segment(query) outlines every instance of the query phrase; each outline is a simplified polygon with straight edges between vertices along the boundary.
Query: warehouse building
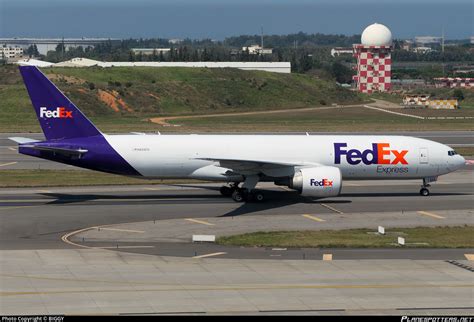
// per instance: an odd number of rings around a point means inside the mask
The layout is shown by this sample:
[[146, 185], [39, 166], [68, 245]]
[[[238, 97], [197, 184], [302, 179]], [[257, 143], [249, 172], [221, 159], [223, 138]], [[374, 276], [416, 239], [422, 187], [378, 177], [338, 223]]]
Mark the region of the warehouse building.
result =
[[[82, 68], [96, 66], [105, 68], [116, 67], [178, 67], [201, 68], [235, 68], [243, 70], [256, 70], [281, 73], [291, 73], [291, 62], [104, 62], [83, 58], [73, 58], [73, 59], [55, 64], [36, 60], [26, 59], [18, 61], [17, 64], [22, 65], [28, 65], [42, 67], [63, 67], [73, 67]], [[38, 65], [40, 61], [42, 66]]]
[[59, 44], [64, 44], [65, 49], [74, 48], [81, 46], [85, 48], [88, 47], [94, 47], [100, 43], [104, 43], [108, 41], [119, 41], [118, 39], [100, 38], [0, 38], [0, 45], [15, 47], [20, 47], [26, 49], [32, 45], [37, 45], [38, 51], [41, 55], [46, 55], [48, 51], [54, 51]]
[[412, 95], [406, 95], [403, 100], [403, 105], [407, 108], [420, 108], [441, 109], [455, 109], [459, 108], [459, 103], [457, 99], [430, 99], [430, 95], [426, 94], [416, 94]]
[[444, 77], [440, 78], [434, 78], [435, 84], [436, 87], [445, 88], [470, 88], [474, 87], [474, 78], [462, 78], [458, 77], [454, 78], [448, 77]]

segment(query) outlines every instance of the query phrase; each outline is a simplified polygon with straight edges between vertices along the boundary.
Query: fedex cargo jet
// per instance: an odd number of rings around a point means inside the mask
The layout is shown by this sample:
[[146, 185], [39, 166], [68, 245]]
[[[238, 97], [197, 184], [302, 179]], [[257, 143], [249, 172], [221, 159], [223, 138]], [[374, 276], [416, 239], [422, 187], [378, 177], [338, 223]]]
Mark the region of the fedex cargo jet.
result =
[[20, 70], [46, 140], [40, 141], [24, 138], [10, 138], [19, 144], [19, 153], [85, 168], [104, 172], [147, 179], [182, 178], [220, 181], [228, 183], [221, 188], [221, 193], [239, 202], [253, 200], [261, 202], [264, 198], [263, 192], [255, 189], [258, 182], [271, 182], [299, 191], [301, 195], [316, 198], [338, 196], [344, 180], [379, 179], [383, 180], [416, 179], [422, 180], [420, 195], [428, 196], [430, 183], [437, 180], [438, 176], [457, 170], [465, 164], [465, 159], [446, 145], [423, 139], [404, 136], [370, 135], [186, 135], [105, 135], [36, 67], [22, 66]]

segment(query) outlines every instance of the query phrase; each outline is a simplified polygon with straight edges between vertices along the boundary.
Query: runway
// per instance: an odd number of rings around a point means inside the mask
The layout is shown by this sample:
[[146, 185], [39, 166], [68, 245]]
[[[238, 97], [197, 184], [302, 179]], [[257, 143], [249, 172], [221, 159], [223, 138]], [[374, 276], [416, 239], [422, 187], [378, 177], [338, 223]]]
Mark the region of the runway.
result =
[[[67, 169], [77, 169], [76, 167], [35, 158], [19, 154], [16, 149], [16, 143], [8, 139], [8, 137], [26, 137], [39, 140], [44, 140], [43, 134], [37, 133], [2, 133], [0, 136], [0, 169], [52, 169], [56, 170]], [[474, 131], [430, 131], [428, 132], [388, 132], [383, 134], [392, 135], [403, 135], [423, 138], [435, 141], [452, 146], [453, 148], [461, 146], [466, 147], [470, 147], [474, 146]], [[359, 135], [380, 135], [380, 133], [362, 132], [355, 133], [347, 132], [309, 132], [310, 135], [324, 134]], [[276, 134], [304, 135], [307, 133], [258, 133], [267, 135]], [[227, 133], [230, 134], [257, 134], [255, 133]]]

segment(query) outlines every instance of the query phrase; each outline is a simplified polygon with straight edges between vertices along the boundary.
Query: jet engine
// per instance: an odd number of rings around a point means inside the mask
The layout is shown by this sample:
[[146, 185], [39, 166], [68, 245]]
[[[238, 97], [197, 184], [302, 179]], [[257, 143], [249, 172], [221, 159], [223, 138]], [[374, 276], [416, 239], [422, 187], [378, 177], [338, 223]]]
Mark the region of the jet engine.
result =
[[289, 188], [294, 189], [300, 192], [302, 196], [317, 197], [330, 197], [339, 195], [342, 187], [342, 176], [339, 168], [328, 166], [323, 166], [319, 167], [303, 168], [297, 170], [291, 179], [290, 177]]

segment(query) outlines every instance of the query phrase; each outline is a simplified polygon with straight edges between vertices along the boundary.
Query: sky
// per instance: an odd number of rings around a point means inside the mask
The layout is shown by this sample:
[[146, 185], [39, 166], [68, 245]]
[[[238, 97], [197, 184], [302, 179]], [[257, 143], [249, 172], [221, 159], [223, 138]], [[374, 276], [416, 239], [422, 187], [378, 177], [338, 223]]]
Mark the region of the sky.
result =
[[360, 34], [367, 25], [376, 22], [386, 24], [391, 30], [394, 38], [407, 39], [422, 35], [441, 35], [443, 29], [447, 39], [465, 39], [474, 34], [474, 1], [462, 0], [352, 0], [156, 0], [0, 0], [0, 37], [96, 37], [119, 38], [172, 38], [211, 39], [222, 40], [226, 37], [247, 34], [259, 34], [262, 26], [265, 34], [286, 34], [298, 32], [353, 35]]

